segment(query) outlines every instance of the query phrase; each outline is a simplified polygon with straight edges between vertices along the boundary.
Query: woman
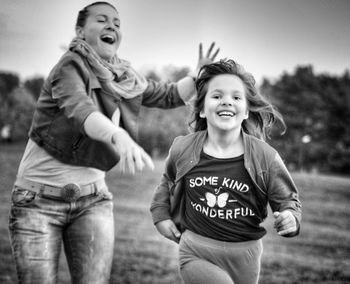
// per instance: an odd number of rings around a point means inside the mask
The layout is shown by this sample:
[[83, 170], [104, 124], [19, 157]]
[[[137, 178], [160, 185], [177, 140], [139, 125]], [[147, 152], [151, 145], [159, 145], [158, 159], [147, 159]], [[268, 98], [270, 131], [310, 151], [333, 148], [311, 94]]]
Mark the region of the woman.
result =
[[[112, 197], [105, 182], [105, 173], [119, 162], [123, 170], [133, 173], [147, 166], [153, 168], [152, 160], [146, 152], [135, 142], [137, 127], [136, 121], [141, 105], [152, 107], [169, 108], [183, 105], [194, 93], [194, 78], [187, 77], [177, 83], [165, 84], [146, 80], [132, 68], [128, 62], [117, 57], [116, 53], [121, 40], [120, 19], [116, 8], [107, 2], [95, 2], [79, 12], [76, 25], [76, 38], [71, 42], [69, 51], [65, 53], [50, 73], [44, 84], [34, 115], [27, 146], [20, 164], [12, 195], [12, 203], [9, 222], [10, 237], [18, 275], [19, 283], [56, 283], [60, 250], [63, 243], [73, 283], [107, 283], [110, 276], [114, 242], [113, 204]], [[200, 57], [199, 65], [214, 58], [216, 54], [211, 56], [212, 46], [209, 50], [206, 58]]]

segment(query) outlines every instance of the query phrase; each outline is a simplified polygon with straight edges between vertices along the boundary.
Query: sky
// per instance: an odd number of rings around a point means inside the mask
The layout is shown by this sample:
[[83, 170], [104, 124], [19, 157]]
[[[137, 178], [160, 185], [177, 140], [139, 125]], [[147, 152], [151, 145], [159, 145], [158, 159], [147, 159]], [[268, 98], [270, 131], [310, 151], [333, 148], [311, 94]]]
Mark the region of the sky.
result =
[[[350, 0], [110, 0], [116, 7], [120, 15], [123, 38], [118, 53], [119, 57], [130, 61], [135, 68], [141, 71], [152, 69], [160, 72], [170, 65], [195, 69], [198, 57], [198, 45], [202, 42], [205, 51], [214, 40], [220, 51], [217, 59], [226, 58], [233, 59], [245, 67], [247, 71], [253, 74], [259, 83], [264, 77], [271, 80], [278, 79], [284, 72], [293, 73], [297, 66], [312, 65], [316, 74], [325, 73], [336, 76], [344, 74], [345, 70], [350, 70]], [[79, 10], [95, 1], [87, 0], [0, 0], [0, 72], [10, 72], [17, 73], [23, 81], [38, 76], [46, 76], [59, 59], [75, 34], [75, 22]]]

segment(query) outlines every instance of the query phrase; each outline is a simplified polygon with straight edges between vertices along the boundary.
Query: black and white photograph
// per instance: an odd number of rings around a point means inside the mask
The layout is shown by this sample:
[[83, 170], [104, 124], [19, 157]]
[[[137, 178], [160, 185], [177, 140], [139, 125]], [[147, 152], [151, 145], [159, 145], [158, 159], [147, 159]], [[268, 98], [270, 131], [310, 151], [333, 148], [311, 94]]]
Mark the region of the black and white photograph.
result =
[[350, 281], [350, 0], [338, 0], [91, 0], [0, 0], [0, 283], [11, 284], [346, 284]]

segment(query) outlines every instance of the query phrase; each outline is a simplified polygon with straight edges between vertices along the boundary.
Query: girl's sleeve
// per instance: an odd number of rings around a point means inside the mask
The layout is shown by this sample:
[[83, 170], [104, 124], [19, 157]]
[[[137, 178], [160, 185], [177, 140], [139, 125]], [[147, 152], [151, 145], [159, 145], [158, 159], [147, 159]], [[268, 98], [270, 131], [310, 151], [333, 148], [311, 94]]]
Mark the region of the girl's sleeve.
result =
[[271, 165], [270, 164], [268, 183], [268, 197], [269, 203], [273, 211], [277, 211], [281, 212], [285, 210], [289, 210], [293, 214], [296, 219], [298, 227], [298, 232], [300, 226], [302, 210], [301, 212], [301, 203], [299, 199], [299, 195], [298, 190], [291, 176], [281, 158], [277, 152], [275, 157]]
[[172, 156], [171, 154], [172, 148], [170, 148], [169, 154], [166, 160], [165, 165], [165, 170], [161, 178], [160, 183], [155, 190], [153, 196], [150, 209], [153, 221], [154, 224], [167, 219], [171, 219], [170, 210], [171, 206], [170, 205], [170, 192], [173, 188], [175, 184], [174, 182], [175, 178], [175, 173], [174, 166], [172, 162]]

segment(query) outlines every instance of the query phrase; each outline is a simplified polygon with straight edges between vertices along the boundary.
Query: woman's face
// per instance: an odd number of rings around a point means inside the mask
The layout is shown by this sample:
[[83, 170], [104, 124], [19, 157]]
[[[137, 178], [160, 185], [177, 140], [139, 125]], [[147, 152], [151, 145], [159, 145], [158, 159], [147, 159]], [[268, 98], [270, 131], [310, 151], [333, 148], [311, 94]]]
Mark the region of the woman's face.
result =
[[115, 9], [108, 5], [104, 4], [100, 4], [88, 8], [89, 14], [86, 20], [84, 27], [77, 27], [76, 31], [78, 37], [84, 39], [97, 53], [100, 57], [107, 61], [108, 61], [115, 55], [121, 41], [120, 22], [119, 14]]
[[248, 118], [248, 106], [244, 84], [240, 78], [234, 75], [228, 74], [222, 74], [224, 75], [219, 75], [211, 79], [208, 84], [208, 89], [205, 97], [203, 110], [200, 113], [200, 117], [207, 119], [208, 130], [217, 131], [225, 131], [240, 130], [243, 120]]

